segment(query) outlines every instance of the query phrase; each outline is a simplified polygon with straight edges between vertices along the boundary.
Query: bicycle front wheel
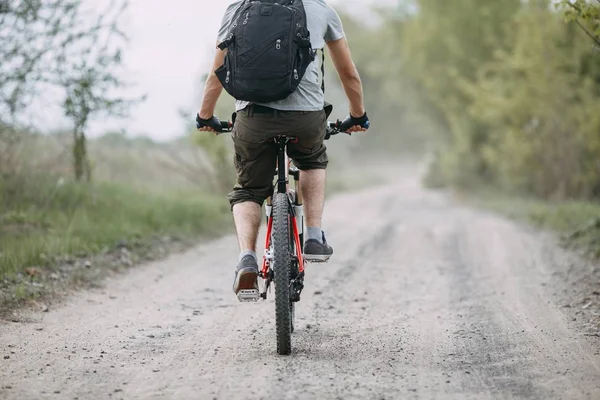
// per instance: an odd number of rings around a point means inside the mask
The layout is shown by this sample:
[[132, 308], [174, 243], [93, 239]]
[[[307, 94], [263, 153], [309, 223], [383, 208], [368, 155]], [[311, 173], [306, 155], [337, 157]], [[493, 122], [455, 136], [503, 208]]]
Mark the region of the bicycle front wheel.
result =
[[291, 351], [291, 339], [292, 319], [290, 293], [290, 263], [291, 259], [290, 248], [290, 219], [288, 196], [284, 193], [277, 193], [274, 198], [273, 203], [273, 223], [272, 232], [273, 254], [275, 294], [276, 317], [277, 353], [281, 355], [288, 355]]

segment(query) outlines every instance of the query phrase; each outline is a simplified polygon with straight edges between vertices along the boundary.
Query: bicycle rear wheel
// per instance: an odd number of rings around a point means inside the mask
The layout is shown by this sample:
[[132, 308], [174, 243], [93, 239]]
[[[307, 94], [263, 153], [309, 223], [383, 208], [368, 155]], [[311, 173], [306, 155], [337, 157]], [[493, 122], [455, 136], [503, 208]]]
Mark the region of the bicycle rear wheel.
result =
[[273, 225], [272, 229], [274, 276], [275, 292], [276, 320], [277, 354], [284, 355], [290, 354], [291, 348], [292, 312], [289, 287], [290, 283], [290, 263], [291, 259], [290, 248], [290, 235], [289, 204], [287, 195], [284, 193], [277, 193], [273, 200]]

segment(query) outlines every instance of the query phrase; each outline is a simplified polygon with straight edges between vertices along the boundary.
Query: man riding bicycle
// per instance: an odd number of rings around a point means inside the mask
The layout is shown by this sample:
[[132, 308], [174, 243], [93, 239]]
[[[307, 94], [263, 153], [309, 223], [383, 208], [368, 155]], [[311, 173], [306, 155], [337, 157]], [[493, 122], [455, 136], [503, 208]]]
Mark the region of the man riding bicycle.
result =
[[[313, 55], [303, 69], [294, 65], [290, 79], [300, 81], [286, 97], [273, 101], [244, 101], [236, 97], [236, 119], [232, 135], [235, 153], [234, 161], [237, 172], [237, 183], [228, 197], [232, 210], [240, 248], [239, 263], [236, 269], [233, 287], [234, 292], [257, 288], [258, 268], [256, 245], [261, 219], [261, 206], [273, 191], [273, 180], [277, 151], [271, 142], [276, 136], [285, 135], [296, 138], [288, 143], [288, 154], [300, 172], [300, 189], [304, 202], [304, 212], [307, 229], [303, 252], [306, 261], [327, 261], [333, 252], [321, 228], [324, 203], [328, 157], [324, 143], [327, 122], [322, 77], [319, 72], [318, 59]], [[206, 83], [201, 107], [196, 119], [200, 131], [219, 131], [221, 123], [213, 114], [224, 85], [232, 94], [244, 84], [243, 78], [235, 77], [238, 66], [249, 65], [269, 55], [265, 62], [277, 63], [248, 71], [258, 74], [286, 63], [276, 58], [287, 54], [286, 29], [274, 35], [267, 33], [253, 37], [252, 50], [240, 52], [241, 46], [247, 46], [251, 35], [242, 29], [258, 22], [283, 23], [282, 18], [272, 19], [279, 13], [286, 15], [279, 9], [287, 0], [270, 1], [264, 0], [257, 6], [251, 6], [248, 1], [236, 1], [227, 8], [218, 36], [218, 48], [211, 73]], [[302, 48], [297, 52], [322, 50], [326, 44], [350, 104], [349, 116], [340, 125], [341, 131], [350, 132], [365, 131], [369, 124], [363, 102], [362, 84], [357, 70], [353, 62], [340, 18], [325, 0], [289, 0], [287, 7], [291, 12], [292, 33], [297, 26], [298, 32], [295, 44]], [[235, 62], [226, 58], [227, 52], [234, 44], [238, 47]], [[258, 32], [269, 32], [266, 28]], [[262, 98], [269, 99], [268, 93]]]

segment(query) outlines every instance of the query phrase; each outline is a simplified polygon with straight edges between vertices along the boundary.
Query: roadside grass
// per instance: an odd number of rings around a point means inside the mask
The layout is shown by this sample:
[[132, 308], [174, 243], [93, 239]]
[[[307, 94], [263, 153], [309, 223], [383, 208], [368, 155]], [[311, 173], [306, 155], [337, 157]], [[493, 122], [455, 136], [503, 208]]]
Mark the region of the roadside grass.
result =
[[88, 184], [51, 180], [46, 177], [32, 177], [25, 180], [3, 180], [0, 186], [0, 278], [4, 279], [33, 267], [52, 267], [57, 257], [70, 255], [80, 257], [96, 253], [115, 246], [119, 241], [144, 240], [157, 235], [193, 236], [224, 231], [228, 226], [229, 211], [228, 206], [221, 196], [195, 192], [155, 192], [131, 188], [121, 184], [98, 183]]
[[[176, 236], [193, 236], [222, 233], [232, 228], [229, 207], [225, 196], [198, 190], [160, 191], [128, 187], [124, 185], [104, 182], [92, 184], [65, 182], [39, 177], [17, 181], [4, 181], [0, 186], [0, 279], [30, 267], [51, 267], [57, 256], [86, 256], [113, 247], [120, 241], [140, 240], [159, 235]], [[358, 189], [381, 183], [374, 171], [360, 172], [354, 169], [346, 170], [337, 168], [331, 174], [328, 181], [328, 194]]]
[[557, 232], [562, 238], [565, 245], [581, 249], [588, 255], [595, 258], [600, 258], [600, 203], [581, 201], [549, 202], [537, 199], [529, 199], [495, 194], [480, 191], [475, 193], [475, 202], [479, 205], [505, 215], [510, 218], [531, 224], [539, 228]]

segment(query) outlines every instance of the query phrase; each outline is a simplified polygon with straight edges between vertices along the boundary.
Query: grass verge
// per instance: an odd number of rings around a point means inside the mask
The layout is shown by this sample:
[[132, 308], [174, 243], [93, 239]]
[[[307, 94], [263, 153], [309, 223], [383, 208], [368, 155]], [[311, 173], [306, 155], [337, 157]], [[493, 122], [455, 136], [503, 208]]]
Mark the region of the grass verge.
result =
[[25, 181], [4, 180], [0, 186], [0, 308], [4, 302], [11, 302], [46, 294], [44, 290], [25, 290], [24, 282], [39, 288], [35, 283], [45, 271], [53, 271], [70, 258], [87, 258], [121, 248], [148, 250], [152, 243], [165, 238], [196, 239], [202, 235], [221, 233], [230, 228], [230, 214], [228, 205], [223, 196], [194, 192], [175, 192], [165, 193], [138, 190], [121, 185], [101, 183], [96, 184], [64, 183], [38, 178]]
[[504, 195], [495, 195], [480, 192], [476, 194], [477, 204], [505, 215], [513, 219], [529, 223], [540, 228], [554, 231], [560, 234], [564, 244], [573, 247], [583, 249], [586, 254], [595, 258], [600, 258], [600, 204], [582, 201], [569, 201], [552, 203], [536, 199], [528, 199], [511, 197]]

